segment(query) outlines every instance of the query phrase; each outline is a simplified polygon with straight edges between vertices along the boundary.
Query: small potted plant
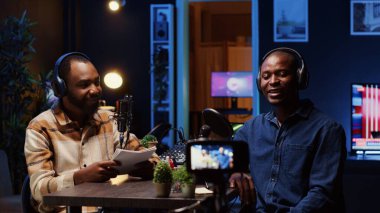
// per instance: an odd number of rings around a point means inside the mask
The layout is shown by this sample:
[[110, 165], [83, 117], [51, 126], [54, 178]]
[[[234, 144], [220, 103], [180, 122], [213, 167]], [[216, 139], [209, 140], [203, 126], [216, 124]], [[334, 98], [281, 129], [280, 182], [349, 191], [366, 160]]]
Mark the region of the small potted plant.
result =
[[156, 196], [159, 197], [169, 197], [170, 192], [173, 179], [172, 174], [172, 170], [168, 163], [164, 161], [160, 161], [156, 166], [154, 170], [153, 177], [153, 182], [155, 186], [156, 190]]
[[173, 180], [176, 185], [177, 183], [182, 194], [182, 197], [194, 197], [195, 193], [195, 180], [194, 176], [187, 171], [185, 166], [179, 166], [178, 168], [173, 171]]
[[157, 145], [158, 142], [156, 137], [153, 135], [147, 134], [149, 135], [146, 135], [142, 138], [140, 142], [142, 146], [146, 148], [150, 148]]

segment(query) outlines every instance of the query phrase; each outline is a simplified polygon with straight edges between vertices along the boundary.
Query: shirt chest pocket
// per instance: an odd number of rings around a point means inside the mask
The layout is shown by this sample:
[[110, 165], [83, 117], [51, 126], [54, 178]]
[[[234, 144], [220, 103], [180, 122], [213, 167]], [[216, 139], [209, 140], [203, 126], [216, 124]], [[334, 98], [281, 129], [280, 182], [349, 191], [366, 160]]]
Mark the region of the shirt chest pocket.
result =
[[283, 157], [282, 162], [284, 166], [286, 174], [287, 174], [292, 177], [297, 178], [306, 178], [311, 170], [312, 158], [313, 153], [312, 152], [312, 146], [309, 146], [297, 144], [286, 144]]

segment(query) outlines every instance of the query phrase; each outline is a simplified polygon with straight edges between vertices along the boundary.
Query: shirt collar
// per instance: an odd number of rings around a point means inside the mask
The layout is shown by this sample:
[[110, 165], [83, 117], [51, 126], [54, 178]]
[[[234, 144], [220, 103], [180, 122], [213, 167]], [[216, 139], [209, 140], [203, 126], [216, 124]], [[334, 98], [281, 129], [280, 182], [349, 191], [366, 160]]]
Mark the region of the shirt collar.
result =
[[[61, 101], [58, 101], [58, 103], [54, 104], [51, 109], [56, 119], [60, 126], [78, 126], [77, 122], [71, 120], [66, 114], [63, 110], [61, 104], [62, 104]], [[103, 123], [107, 122], [107, 120], [103, 120], [99, 113], [99, 111], [98, 110], [88, 122], [89, 125], [92, 126], [99, 126]]]
[[[290, 117], [288, 118], [297, 116], [307, 119], [312, 111], [314, 105], [313, 104], [309, 99], [299, 101], [301, 102], [299, 107], [298, 108], [293, 114], [289, 116]], [[278, 123], [274, 111], [267, 112], [264, 116], [265, 119], [276, 124]]]

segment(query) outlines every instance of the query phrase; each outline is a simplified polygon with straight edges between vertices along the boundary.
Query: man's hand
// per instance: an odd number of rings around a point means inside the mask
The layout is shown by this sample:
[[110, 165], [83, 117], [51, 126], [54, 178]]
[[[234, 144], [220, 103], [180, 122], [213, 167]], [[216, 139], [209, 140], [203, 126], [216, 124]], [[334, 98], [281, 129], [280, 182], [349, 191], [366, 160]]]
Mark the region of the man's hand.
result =
[[137, 177], [140, 177], [144, 179], [152, 179], [153, 177], [153, 170], [154, 164], [151, 162], [147, 160], [148, 161], [141, 162], [135, 165], [135, 169], [131, 172], [130, 171], [129, 175]]
[[239, 194], [242, 204], [247, 205], [251, 205], [255, 203], [256, 201], [256, 194], [253, 181], [251, 176], [247, 174], [241, 173], [236, 173], [232, 174], [229, 180], [230, 184], [230, 187], [234, 187], [233, 188], [237, 187], [239, 191]]
[[74, 173], [74, 183], [75, 185], [80, 184], [86, 182], [103, 182], [115, 177], [118, 175], [118, 171], [114, 167], [119, 165], [120, 164], [116, 162], [111, 160], [109, 161], [103, 161], [94, 163], [89, 166], [79, 170]]

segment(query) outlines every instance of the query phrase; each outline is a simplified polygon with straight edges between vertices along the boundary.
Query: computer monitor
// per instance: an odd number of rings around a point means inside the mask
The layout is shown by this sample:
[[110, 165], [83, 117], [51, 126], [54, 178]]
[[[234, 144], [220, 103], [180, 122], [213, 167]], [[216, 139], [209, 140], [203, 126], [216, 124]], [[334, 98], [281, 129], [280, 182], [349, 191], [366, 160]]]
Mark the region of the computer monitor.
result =
[[211, 72], [211, 97], [227, 97], [231, 98], [231, 109], [237, 109], [237, 98], [245, 98], [253, 96], [253, 75], [251, 71], [232, 71], [228, 72]]
[[363, 153], [363, 154], [372, 152], [377, 154], [380, 149], [380, 83], [354, 83], [351, 85], [352, 93], [352, 97], [351, 104], [352, 108], [351, 125], [351, 149], [353, 153], [359, 154]]
[[253, 93], [253, 77], [252, 72], [248, 71], [235, 71], [231, 72], [211, 72], [211, 96], [214, 97], [252, 97]]

